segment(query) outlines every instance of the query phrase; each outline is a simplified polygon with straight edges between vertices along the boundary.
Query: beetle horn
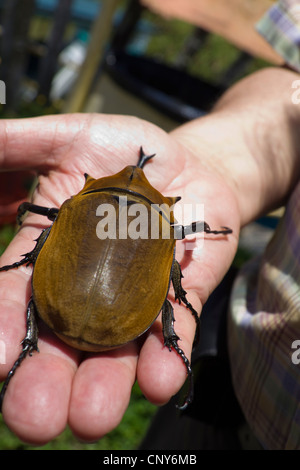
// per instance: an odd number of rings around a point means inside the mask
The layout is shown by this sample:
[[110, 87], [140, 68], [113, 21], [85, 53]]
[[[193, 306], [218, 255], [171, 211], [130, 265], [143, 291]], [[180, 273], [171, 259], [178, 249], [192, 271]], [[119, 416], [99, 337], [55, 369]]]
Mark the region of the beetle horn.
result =
[[155, 154], [154, 154], [147, 156], [144, 152], [142, 146], [140, 148], [140, 153], [139, 160], [137, 166], [137, 167], [142, 169], [144, 166], [148, 161], [149, 160], [155, 156]]

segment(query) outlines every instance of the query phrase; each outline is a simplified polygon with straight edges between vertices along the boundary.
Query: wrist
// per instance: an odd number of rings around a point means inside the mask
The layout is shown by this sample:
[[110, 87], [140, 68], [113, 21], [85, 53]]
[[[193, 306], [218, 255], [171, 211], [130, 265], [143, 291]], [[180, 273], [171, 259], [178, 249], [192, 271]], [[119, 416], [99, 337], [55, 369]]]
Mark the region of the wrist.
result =
[[219, 186], [226, 188], [226, 193], [231, 192], [232, 198], [236, 200], [235, 206], [239, 212], [239, 218], [242, 226], [250, 221], [255, 208], [252, 200], [250, 205], [245, 195], [251, 191], [252, 183], [252, 178], [246, 179], [245, 174], [247, 167], [252, 176], [259, 173], [252, 161], [248, 148], [243, 138], [243, 133], [238, 130], [239, 123], [235, 121], [235, 116], [226, 116], [225, 112], [214, 112], [209, 115], [182, 126], [171, 133], [172, 137], [194, 155], [199, 174], [207, 175], [212, 174], [213, 178], [219, 180]]

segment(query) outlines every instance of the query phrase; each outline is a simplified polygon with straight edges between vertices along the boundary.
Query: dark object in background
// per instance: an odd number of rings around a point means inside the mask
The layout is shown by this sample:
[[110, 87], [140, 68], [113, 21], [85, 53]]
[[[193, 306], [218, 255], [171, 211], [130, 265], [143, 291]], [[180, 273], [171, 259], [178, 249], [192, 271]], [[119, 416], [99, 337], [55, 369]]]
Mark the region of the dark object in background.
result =
[[7, 0], [4, 5], [2, 13], [2, 23], [3, 33], [1, 39], [1, 55], [0, 76], [6, 85], [6, 114], [10, 110], [12, 111], [16, 109], [19, 99], [19, 94], [25, 71], [27, 67], [29, 44], [29, 27], [35, 5], [35, 0]]

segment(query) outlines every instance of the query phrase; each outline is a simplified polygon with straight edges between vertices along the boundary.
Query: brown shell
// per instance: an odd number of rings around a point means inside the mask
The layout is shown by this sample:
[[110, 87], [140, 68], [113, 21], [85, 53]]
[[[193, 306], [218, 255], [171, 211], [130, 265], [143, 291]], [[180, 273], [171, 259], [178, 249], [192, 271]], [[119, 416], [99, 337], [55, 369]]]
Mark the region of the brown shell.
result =
[[[125, 195], [130, 203], [137, 202], [148, 208], [148, 235], [150, 235], [151, 219], [150, 203], [173, 205], [177, 198], [166, 198], [150, 185], [141, 169], [134, 167], [127, 167], [115, 176], [95, 180], [89, 177], [82, 191], [64, 203], [46, 241], [39, 254], [34, 267], [32, 283], [34, 302], [40, 317], [64, 342], [81, 350], [99, 351], [117, 347], [132, 341], [148, 329], [159, 313], [168, 292], [175, 245], [173, 230], [168, 219], [168, 214], [159, 215], [156, 220], [159, 225], [159, 237], [153, 240], [151, 237], [134, 239], [128, 237], [124, 239], [118, 238], [120, 211], [127, 210], [129, 206], [122, 206], [118, 198]], [[100, 219], [96, 214], [99, 204], [111, 204], [116, 213], [116, 239], [100, 239], [97, 234], [97, 225]], [[170, 230], [169, 238], [161, 238], [165, 230]], [[128, 226], [135, 220], [128, 217]], [[173, 219], [173, 214], [169, 215], [169, 219]]]

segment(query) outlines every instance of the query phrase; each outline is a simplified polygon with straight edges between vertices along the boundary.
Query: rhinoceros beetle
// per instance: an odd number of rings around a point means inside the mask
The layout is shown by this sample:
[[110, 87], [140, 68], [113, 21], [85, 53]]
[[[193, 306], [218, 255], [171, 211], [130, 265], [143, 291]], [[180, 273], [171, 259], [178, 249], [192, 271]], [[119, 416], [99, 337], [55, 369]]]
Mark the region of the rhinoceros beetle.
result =
[[[84, 187], [78, 194], [65, 201], [60, 209], [43, 207], [27, 202], [20, 205], [18, 213], [19, 220], [28, 211], [45, 216], [54, 223], [42, 231], [33, 250], [24, 255], [22, 260], [0, 268], [2, 272], [24, 265], [33, 264], [32, 293], [27, 309], [26, 334], [22, 342], [22, 351], [10, 371], [2, 388], [0, 399], [1, 406], [9, 381], [25, 357], [38, 349], [37, 317], [41, 318], [61, 340], [77, 349], [87, 351], [103, 351], [119, 347], [137, 338], [146, 332], [162, 311], [162, 318], [164, 345], [170, 349], [174, 349], [184, 362], [189, 380], [188, 392], [180, 409], [186, 408], [193, 398], [193, 377], [190, 363], [182, 349], [178, 345], [179, 338], [175, 332], [173, 307], [167, 297], [171, 281], [175, 294], [175, 300], [182, 301], [194, 316], [199, 334], [199, 319], [197, 313], [187, 299], [181, 283], [182, 275], [180, 266], [175, 257], [175, 243], [192, 233], [227, 234], [233, 232], [227, 227], [212, 231], [206, 222], [195, 222], [186, 226], [178, 225], [174, 218], [172, 207], [181, 197], [165, 197], [151, 185], [145, 176], [143, 167], [154, 155], [146, 156], [141, 147], [137, 166], [128, 166], [115, 175], [95, 179], [86, 174]], [[135, 206], [146, 209], [146, 229], [140, 237], [129, 236], [129, 219], [122, 216], [128, 215], [130, 207]], [[111, 208], [116, 220], [108, 219], [99, 228], [99, 212]], [[103, 228], [111, 222], [114, 236], [103, 236]], [[157, 236], [153, 237], [153, 227]]]

